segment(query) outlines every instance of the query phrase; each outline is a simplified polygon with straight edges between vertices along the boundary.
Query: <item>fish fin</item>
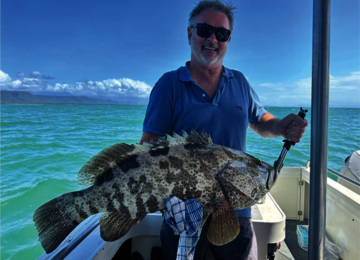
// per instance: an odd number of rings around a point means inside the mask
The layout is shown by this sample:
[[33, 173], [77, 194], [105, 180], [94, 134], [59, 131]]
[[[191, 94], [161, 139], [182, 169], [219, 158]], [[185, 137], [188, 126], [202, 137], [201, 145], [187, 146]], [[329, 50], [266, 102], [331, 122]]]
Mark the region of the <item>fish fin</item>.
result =
[[159, 137], [158, 141], [156, 141], [150, 140], [150, 144], [144, 143], [144, 145], [146, 145], [150, 147], [151, 148], [156, 148], [159, 146], [172, 146], [191, 143], [212, 144], [213, 144], [211, 137], [205, 132], [205, 130], [202, 131], [201, 135], [196, 132], [197, 131], [192, 128], [191, 127], [191, 132], [189, 135], [186, 131], [182, 130], [182, 136], [178, 135], [177, 133], [173, 132], [172, 135], [166, 134], [166, 139], [162, 137]]
[[113, 145], [103, 150], [99, 153], [90, 159], [80, 170], [78, 174], [78, 180], [80, 185], [91, 185], [96, 183], [100, 181], [105, 178], [110, 177], [106, 175], [112, 174], [112, 170], [121, 165], [125, 163], [134, 158], [141, 148], [134, 145], [130, 145], [123, 143]]
[[182, 136], [178, 135], [177, 133], [173, 132], [172, 136], [168, 135], [167, 136], [168, 141], [169, 139], [170, 145], [169, 143], [170, 146], [174, 145], [183, 144], [194, 143], [209, 144], [213, 144], [211, 137], [205, 132], [205, 130], [202, 131], [201, 135], [197, 133], [197, 131], [192, 128], [191, 127], [191, 132], [189, 135], [186, 131], [182, 131]]
[[186, 131], [182, 130], [182, 137], [184, 137], [186, 139], [188, 137], [188, 133]]
[[208, 144], [213, 144], [212, 140], [210, 136], [210, 134], [209, 136], [203, 128], [201, 135], [201, 136], [203, 139], [204, 140], [208, 142]]
[[140, 222], [146, 215], [133, 219], [131, 219], [128, 215], [109, 212], [107, 212], [102, 215], [99, 222], [100, 228], [100, 234], [102, 239], [108, 242], [116, 241], [117, 240], [126, 235], [131, 228], [136, 224]]
[[177, 134], [178, 133], [173, 132], [173, 136], [174, 138], [182, 140], [185, 139], [185, 138]]
[[208, 239], [212, 244], [217, 245], [223, 245], [228, 243], [232, 241], [239, 234], [240, 230], [239, 220], [238, 219], [235, 211], [230, 205], [228, 201], [223, 198], [214, 209], [214, 211], [208, 231], [207, 235]]
[[54, 199], [39, 207], [35, 212], [33, 216], [33, 220], [35, 224], [39, 236], [39, 240], [47, 254], [55, 250], [61, 243], [72, 231], [80, 223], [73, 214], [70, 214], [74, 211], [71, 209], [74, 204], [74, 196], [72, 193], [68, 193]]
[[[209, 140], [209, 137], [205, 131], [203, 129], [201, 136], [195, 129], [191, 128], [191, 133], [190, 135], [186, 135], [185, 140], [186, 138], [187, 143], [191, 143], [208, 144], [212, 144], [211, 138]], [[209, 142], [210, 140], [211, 142]]]

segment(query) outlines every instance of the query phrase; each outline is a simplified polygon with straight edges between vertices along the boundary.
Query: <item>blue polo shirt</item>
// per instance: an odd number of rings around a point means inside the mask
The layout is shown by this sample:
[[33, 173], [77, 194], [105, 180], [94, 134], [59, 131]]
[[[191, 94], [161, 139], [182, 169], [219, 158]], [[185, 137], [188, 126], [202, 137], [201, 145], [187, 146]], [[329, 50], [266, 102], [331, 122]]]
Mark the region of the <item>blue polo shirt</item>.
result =
[[[143, 131], [155, 134], [162, 136], [174, 132], [181, 135], [183, 130], [190, 132], [191, 127], [200, 133], [204, 129], [211, 137], [214, 143], [240, 150], [246, 152], [246, 131], [249, 123], [253, 124], [257, 123], [266, 112], [261, 104], [257, 95], [243, 74], [237, 70], [225, 68], [214, 98], [212, 98], [198, 85], [193, 81], [187, 68], [189, 62], [185, 65], [176, 70], [165, 73], [158, 81], [152, 89], [143, 125]], [[251, 208], [236, 211], [239, 217], [251, 217]]]

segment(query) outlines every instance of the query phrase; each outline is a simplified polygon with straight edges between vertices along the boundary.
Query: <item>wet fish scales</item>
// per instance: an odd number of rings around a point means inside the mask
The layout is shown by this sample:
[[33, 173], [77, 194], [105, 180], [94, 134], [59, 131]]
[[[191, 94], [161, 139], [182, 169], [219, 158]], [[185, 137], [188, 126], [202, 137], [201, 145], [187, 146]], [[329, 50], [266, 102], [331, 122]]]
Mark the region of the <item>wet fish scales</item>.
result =
[[254, 204], [269, 191], [275, 182], [277, 175], [271, 166], [250, 155], [236, 150], [212, 143], [211, 139], [204, 131], [200, 136], [195, 130], [190, 134], [184, 133], [182, 137], [175, 135], [149, 144], [139, 145], [116, 144], [102, 151], [87, 162], [79, 172], [79, 183], [83, 185], [93, 185], [86, 189], [65, 194], [43, 205], [35, 211], [33, 219], [39, 234], [39, 239], [45, 251], [49, 253], [56, 249], [59, 245], [76, 226], [88, 217], [97, 213], [104, 212], [100, 219], [100, 235], [106, 241], [114, 241], [125, 235], [135, 224], [139, 222], [149, 213], [164, 209], [167, 199], [174, 195], [183, 200], [195, 198], [204, 205], [205, 216], [214, 213], [208, 234], [209, 241], [217, 245], [225, 244], [233, 240], [239, 232], [239, 226], [234, 209], [246, 208]]

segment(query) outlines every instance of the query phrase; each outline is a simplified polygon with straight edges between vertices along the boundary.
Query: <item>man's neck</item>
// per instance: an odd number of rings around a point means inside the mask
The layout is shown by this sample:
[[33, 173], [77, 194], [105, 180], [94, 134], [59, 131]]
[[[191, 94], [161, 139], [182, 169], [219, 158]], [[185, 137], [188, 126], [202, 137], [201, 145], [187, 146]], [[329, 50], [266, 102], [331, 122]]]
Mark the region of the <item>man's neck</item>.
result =
[[221, 64], [217, 66], [207, 67], [202, 67], [201, 65], [190, 62], [188, 66], [189, 74], [190, 72], [191, 77], [194, 81], [197, 84], [209, 94], [212, 98], [214, 97], [223, 72], [223, 67]]
[[196, 79], [203, 81], [212, 81], [220, 78], [223, 73], [223, 68], [222, 64], [211, 66], [202, 66], [199, 64], [195, 64], [194, 62], [190, 62], [189, 66], [188, 64], [188, 69], [191, 76], [196, 83]]

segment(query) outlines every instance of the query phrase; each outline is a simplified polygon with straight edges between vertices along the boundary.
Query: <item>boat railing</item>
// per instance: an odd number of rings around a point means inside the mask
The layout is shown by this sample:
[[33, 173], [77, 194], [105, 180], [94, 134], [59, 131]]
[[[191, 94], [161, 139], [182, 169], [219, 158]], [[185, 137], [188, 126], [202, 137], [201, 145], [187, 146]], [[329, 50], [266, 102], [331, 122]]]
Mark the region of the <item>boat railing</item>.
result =
[[360, 187], [360, 183], [346, 176], [342, 175], [342, 174], [337, 172], [333, 170], [328, 168], [328, 172], [332, 173], [333, 175], [337, 175], [336, 176], [341, 178], [359, 187]]
[[[327, 168], [327, 171], [334, 175], [343, 179], [357, 186], [358, 187], [360, 187], [360, 183], [344, 175], [329, 168]], [[310, 166], [310, 160], [308, 160], [307, 163], [306, 167], [309, 168]]]

